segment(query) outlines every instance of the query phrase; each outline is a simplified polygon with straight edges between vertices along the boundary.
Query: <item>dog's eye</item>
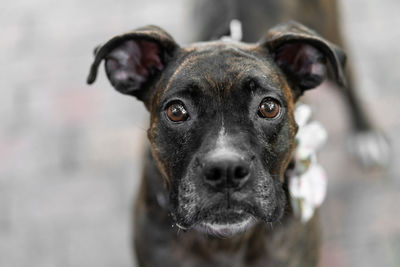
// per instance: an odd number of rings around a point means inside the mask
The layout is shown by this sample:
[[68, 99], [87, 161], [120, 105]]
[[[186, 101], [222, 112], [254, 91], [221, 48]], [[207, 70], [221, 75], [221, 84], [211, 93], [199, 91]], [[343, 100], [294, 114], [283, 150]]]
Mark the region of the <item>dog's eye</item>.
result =
[[178, 102], [176, 102], [169, 105], [169, 107], [167, 109], [167, 115], [170, 120], [174, 122], [181, 122], [187, 120], [189, 116], [187, 111], [182, 103]]
[[268, 97], [264, 99], [263, 100], [260, 104], [258, 113], [260, 117], [271, 119], [276, 117], [278, 116], [280, 112], [281, 106], [279, 102], [273, 98], [269, 97]]

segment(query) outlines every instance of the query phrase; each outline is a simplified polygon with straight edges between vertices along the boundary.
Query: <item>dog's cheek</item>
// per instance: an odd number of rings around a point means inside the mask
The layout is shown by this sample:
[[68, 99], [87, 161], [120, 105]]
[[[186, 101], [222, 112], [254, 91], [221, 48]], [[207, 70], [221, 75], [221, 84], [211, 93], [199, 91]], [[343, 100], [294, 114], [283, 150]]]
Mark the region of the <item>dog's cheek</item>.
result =
[[286, 207], [288, 199], [287, 200], [287, 195], [285, 191], [283, 183], [275, 180], [274, 183], [275, 189], [275, 193], [276, 205], [274, 210], [272, 214], [272, 218], [270, 218], [274, 221], [278, 220], [282, 217]]
[[179, 182], [179, 183], [174, 186], [174, 193], [176, 195], [172, 201], [174, 201], [173, 205], [173, 209], [178, 223], [182, 224], [182, 226], [186, 227], [190, 227], [194, 222], [198, 209], [199, 197], [197, 187], [190, 175], [185, 175]]
[[199, 199], [197, 187], [195, 180], [195, 174], [193, 165], [193, 156], [198, 146], [199, 140], [196, 140], [196, 136], [195, 125], [191, 125], [193, 127], [186, 127], [190, 125], [167, 125], [169, 122], [159, 118], [157, 123], [154, 127], [150, 141], [155, 148], [159, 163], [165, 170], [165, 175], [168, 182], [170, 193], [170, 202], [172, 210], [172, 215], [177, 223], [183, 227], [187, 227], [194, 222], [194, 216], [197, 212]]
[[286, 196], [282, 183], [277, 179], [264, 174], [265, 179], [259, 179], [254, 188], [254, 199], [256, 204], [255, 209], [256, 216], [262, 220], [268, 222], [273, 222], [279, 219], [283, 215], [284, 209], [287, 203]]
[[155, 124], [151, 129], [151, 134], [149, 137], [152, 147], [154, 146], [153, 153], [157, 154], [156, 158], [158, 159], [159, 167], [165, 169], [165, 173], [166, 177], [169, 182], [173, 179], [179, 178], [183, 176], [183, 172], [189, 162], [188, 152], [188, 143], [190, 143], [190, 133], [169, 127], [166, 126], [166, 122], [162, 122], [160, 117]]
[[294, 147], [294, 133], [292, 128], [288, 122], [284, 121], [284, 123], [276, 127], [276, 131], [269, 133], [267, 140], [264, 144], [264, 156], [266, 160], [267, 166], [269, 171], [273, 177], [279, 177], [279, 181], [283, 181], [283, 176], [286, 169], [288, 165], [292, 155], [292, 151]]

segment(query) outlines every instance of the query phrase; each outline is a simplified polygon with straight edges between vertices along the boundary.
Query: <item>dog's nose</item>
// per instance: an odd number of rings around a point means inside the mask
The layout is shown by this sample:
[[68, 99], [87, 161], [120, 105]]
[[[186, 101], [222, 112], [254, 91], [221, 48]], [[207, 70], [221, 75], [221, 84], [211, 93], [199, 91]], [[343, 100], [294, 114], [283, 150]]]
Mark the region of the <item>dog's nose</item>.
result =
[[210, 186], [215, 189], [219, 189], [220, 190], [225, 188], [240, 189], [248, 181], [250, 174], [250, 168], [249, 163], [242, 159], [238, 156], [223, 157], [213, 158], [207, 159], [204, 165], [203, 174], [204, 183]]

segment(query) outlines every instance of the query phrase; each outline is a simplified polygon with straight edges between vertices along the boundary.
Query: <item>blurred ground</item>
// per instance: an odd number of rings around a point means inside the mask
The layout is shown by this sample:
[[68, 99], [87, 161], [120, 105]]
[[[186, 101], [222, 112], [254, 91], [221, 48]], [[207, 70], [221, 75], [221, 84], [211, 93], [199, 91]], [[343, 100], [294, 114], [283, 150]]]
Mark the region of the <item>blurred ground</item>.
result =
[[[86, 0], [54, 1], [46, 0], [20, 1], [2, 3], [0, 10], [0, 22], [2, 33], [0, 44], [0, 87], [2, 94], [0, 101], [0, 266], [20, 267], [25, 266], [75, 266], [132, 266], [130, 246], [130, 209], [140, 172], [141, 152], [144, 143], [147, 118], [143, 104], [113, 91], [102, 73], [94, 86], [88, 87], [85, 82], [94, 46], [114, 35], [150, 23], [162, 26], [181, 43], [189, 42], [195, 35], [189, 22], [189, 0], [164, 1], [160, 0], [136, 1]], [[328, 171], [330, 182], [327, 200], [321, 210], [324, 238], [321, 266], [345, 267], [350, 266], [400, 266], [400, 214], [398, 206], [400, 199], [400, 142], [397, 138], [400, 132], [399, 84], [400, 54], [398, 47], [400, 40], [400, 2], [396, 0], [342, 0], [343, 27], [354, 63], [366, 110], [370, 111], [374, 120], [391, 137], [394, 154], [392, 164], [387, 171], [366, 171], [359, 168], [345, 152], [348, 134], [345, 109], [336, 92], [322, 88], [313, 92], [309, 96], [320, 119], [329, 130], [329, 141], [320, 159]]]

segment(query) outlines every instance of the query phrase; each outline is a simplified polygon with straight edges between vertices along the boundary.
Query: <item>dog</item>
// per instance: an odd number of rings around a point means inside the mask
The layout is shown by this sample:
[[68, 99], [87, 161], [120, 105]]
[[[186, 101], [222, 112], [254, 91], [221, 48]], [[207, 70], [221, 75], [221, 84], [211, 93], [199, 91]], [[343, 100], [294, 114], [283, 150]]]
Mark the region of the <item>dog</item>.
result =
[[333, 78], [339, 85], [346, 85], [343, 69], [346, 57], [341, 49], [302, 24], [292, 21], [274, 26], [258, 43], [247, 43], [221, 40], [196, 43], [183, 47], [179, 46], [167, 32], [157, 26], [147, 26], [113, 38], [95, 50], [95, 57], [87, 81], [90, 85], [95, 81], [100, 63], [105, 60], [105, 71], [112, 86], [121, 93], [135, 97], [143, 102], [150, 114], [150, 126], [147, 133], [150, 144], [135, 210], [134, 243], [139, 266], [316, 266], [318, 261], [319, 235], [317, 214], [305, 224], [294, 216], [289, 201], [287, 174], [295, 147], [295, 137], [298, 127], [294, 118], [294, 107], [296, 102], [305, 91], [317, 87], [325, 80], [328, 68], [333, 74]]
[[[143, 266], [315, 266], [318, 258], [318, 236], [317, 215], [305, 224], [292, 216], [288, 196], [286, 174], [295, 146], [294, 139], [298, 128], [294, 118], [294, 104], [305, 91], [316, 87], [325, 79], [327, 67], [331, 68], [338, 83], [345, 84], [343, 65], [346, 59], [343, 51], [305, 26], [295, 22], [290, 22], [273, 27], [260, 42], [252, 44], [238, 42], [220, 41], [197, 43], [181, 48], [167, 32], [155, 26], [148, 26], [113, 38], [97, 49], [88, 79], [89, 84], [95, 81], [99, 64], [104, 60], [106, 73], [113, 87], [119, 92], [136, 97], [144, 103], [151, 116], [148, 136], [151, 146], [145, 165], [143, 178], [135, 208], [135, 245], [138, 262]], [[178, 235], [175, 226], [187, 232]]]

